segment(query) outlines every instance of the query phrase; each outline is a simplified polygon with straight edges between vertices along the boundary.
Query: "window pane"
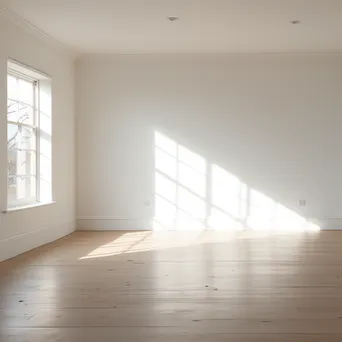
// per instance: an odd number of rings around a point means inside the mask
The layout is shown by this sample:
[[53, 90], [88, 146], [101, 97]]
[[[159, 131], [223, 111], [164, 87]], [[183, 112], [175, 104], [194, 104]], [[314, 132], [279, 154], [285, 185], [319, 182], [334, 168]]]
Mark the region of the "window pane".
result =
[[13, 181], [13, 177], [16, 176], [17, 172], [17, 151], [11, 150], [12, 151], [8, 151], [8, 168], [9, 186]]
[[15, 203], [21, 200], [34, 200], [36, 197], [36, 181], [35, 177], [27, 176], [16, 176], [8, 178], [8, 197], [9, 203]]
[[26, 104], [33, 106], [34, 93], [34, 89], [33, 82], [28, 81], [21, 79], [18, 80], [18, 85], [19, 101], [20, 101]]
[[21, 144], [20, 148], [23, 149], [27, 149], [34, 150], [36, 149], [35, 134], [35, 130], [32, 128], [26, 127], [22, 127], [21, 134]]
[[27, 124], [29, 125], [33, 125], [34, 123], [33, 107], [32, 107], [28, 105], [16, 102], [17, 101], [8, 100], [7, 109], [7, 120], [9, 121]]
[[11, 120], [10, 117], [17, 113], [18, 109], [18, 102], [13, 100], [8, 99], [7, 102], [7, 114], [8, 120]]
[[7, 129], [7, 140], [8, 148], [9, 150], [15, 148], [17, 148], [17, 144], [21, 143], [20, 142], [20, 136], [19, 127], [18, 125], [8, 124]]
[[35, 130], [34, 128], [18, 125], [12, 124], [8, 124], [8, 136], [7, 134], [8, 142], [8, 150], [15, 149], [27, 149], [34, 150], [36, 149], [35, 134]]
[[18, 100], [18, 93], [17, 78], [16, 78], [12, 76], [8, 75], [7, 82], [7, 95], [9, 99], [14, 100]]
[[8, 150], [8, 173], [9, 177], [20, 175], [21, 176], [32, 176], [36, 175], [36, 152], [27, 151], [13, 150]]

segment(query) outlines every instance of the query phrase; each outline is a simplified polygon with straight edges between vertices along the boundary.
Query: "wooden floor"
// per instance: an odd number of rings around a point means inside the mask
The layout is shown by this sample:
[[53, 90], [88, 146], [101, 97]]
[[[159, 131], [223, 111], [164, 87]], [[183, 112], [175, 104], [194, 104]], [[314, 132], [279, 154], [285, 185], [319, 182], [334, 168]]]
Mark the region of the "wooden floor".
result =
[[255, 232], [245, 232], [234, 234], [219, 232], [187, 233], [183, 232], [78, 232], [65, 238], [0, 264], [0, 342], [7, 342], [79, 342], [147, 341], [156, 342], [184, 341], [209, 342], [223, 341], [236, 342], [342, 342], [342, 232], [327, 232], [280, 234]]

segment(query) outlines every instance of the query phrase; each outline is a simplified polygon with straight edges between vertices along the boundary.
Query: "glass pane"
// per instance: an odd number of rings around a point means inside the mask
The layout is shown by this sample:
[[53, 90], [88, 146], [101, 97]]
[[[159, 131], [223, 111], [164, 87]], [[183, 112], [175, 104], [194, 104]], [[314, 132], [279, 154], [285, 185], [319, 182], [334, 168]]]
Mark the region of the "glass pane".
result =
[[17, 145], [20, 141], [19, 137], [20, 137], [19, 127], [18, 125], [8, 124], [7, 127], [7, 138], [8, 150], [15, 148], [17, 148]]
[[12, 100], [18, 100], [18, 93], [17, 78], [14, 77], [10, 75], [8, 75], [7, 80], [7, 97]]
[[14, 177], [17, 173], [17, 152], [13, 150], [9, 150], [11, 151], [8, 151], [8, 174], [9, 178]]
[[19, 102], [20, 101], [26, 104], [33, 106], [34, 93], [34, 89], [33, 82], [28, 81], [21, 79], [19, 79], [18, 82]]
[[[7, 102], [7, 114], [8, 118], [14, 114], [18, 111], [18, 105], [17, 101], [12, 100], [8, 99]], [[11, 120], [10, 118], [9, 120]]]
[[23, 126], [21, 130], [21, 143], [20, 148], [23, 149], [27, 149], [34, 150], [36, 149], [35, 136], [35, 130], [32, 128]]
[[28, 201], [34, 200], [36, 197], [36, 181], [35, 177], [29, 176], [14, 176], [8, 178], [8, 197], [9, 203], [14, 203], [21, 200], [23, 201], [27, 200]]
[[15, 101], [11, 100], [8, 100], [7, 109], [7, 120], [9, 121], [27, 124], [29, 125], [33, 125], [34, 123], [33, 107], [30, 106], [25, 104], [19, 103]]
[[36, 150], [35, 130], [34, 128], [18, 125], [12, 124], [8, 124], [7, 138], [8, 142], [8, 150], [15, 149], [25, 149]]
[[36, 176], [36, 153], [29, 151], [9, 150], [8, 153], [8, 173], [9, 177], [20, 175], [25, 175]]

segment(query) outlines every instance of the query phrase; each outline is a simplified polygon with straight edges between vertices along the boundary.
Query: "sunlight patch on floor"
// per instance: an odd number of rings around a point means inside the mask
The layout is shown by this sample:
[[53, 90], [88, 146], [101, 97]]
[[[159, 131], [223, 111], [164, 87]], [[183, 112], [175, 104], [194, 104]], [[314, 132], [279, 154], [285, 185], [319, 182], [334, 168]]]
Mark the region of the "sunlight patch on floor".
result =
[[[153, 231], [132, 232], [126, 233], [114, 240], [95, 249], [87, 255], [80, 258], [79, 260], [109, 257], [117, 255], [151, 251], [164, 250], [172, 248], [184, 247], [210, 243], [223, 243], [234, 242], [234, 240], [253, 239], [262, 239], [271, 235], [296, 235], [300, 236], [303, 232], [294, 231], [278, 232], [271, 232], [266, 230], [262, 231], [243, 231], [239, 232], [231, 231], [195, 231]], [[313, 230], [310, 234], [316, 234]]]

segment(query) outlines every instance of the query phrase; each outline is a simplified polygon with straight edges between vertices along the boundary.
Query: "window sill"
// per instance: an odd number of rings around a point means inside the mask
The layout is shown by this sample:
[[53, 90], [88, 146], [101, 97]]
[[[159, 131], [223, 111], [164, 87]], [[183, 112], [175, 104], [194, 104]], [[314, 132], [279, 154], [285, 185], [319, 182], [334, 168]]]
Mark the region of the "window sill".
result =
[[55, 201], [50, 201], [48, 202], [41, 202], [33, 204], [20, 206], [15, 207], [11, 207], [4, 210], [1, 212], [5, 214], [14, 212], [18, 211], [25, 210], [33, 208], [40, 207], [56, 203]]

